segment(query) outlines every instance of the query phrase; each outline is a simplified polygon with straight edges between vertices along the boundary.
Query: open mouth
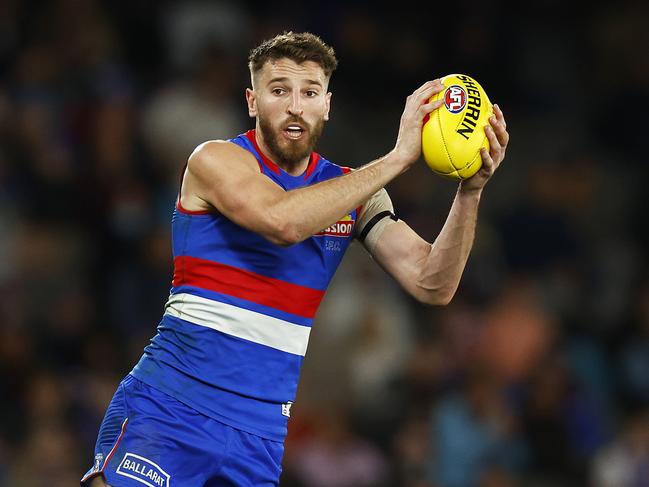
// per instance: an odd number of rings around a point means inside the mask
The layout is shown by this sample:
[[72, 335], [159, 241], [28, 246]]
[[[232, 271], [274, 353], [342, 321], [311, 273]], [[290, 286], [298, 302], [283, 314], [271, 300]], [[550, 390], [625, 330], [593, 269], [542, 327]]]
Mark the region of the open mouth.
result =
[[288, 139], [295, 140], [299, 139], [305, 133], [305, 129], [299, 125], [295, 124], [291, 124], [284, 128], [283, 133]]

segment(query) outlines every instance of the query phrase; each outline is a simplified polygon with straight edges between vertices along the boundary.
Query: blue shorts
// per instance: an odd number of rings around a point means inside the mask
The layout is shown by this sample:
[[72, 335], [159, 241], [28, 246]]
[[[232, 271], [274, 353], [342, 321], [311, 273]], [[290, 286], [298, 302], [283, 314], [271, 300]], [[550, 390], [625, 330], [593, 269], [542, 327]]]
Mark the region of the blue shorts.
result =
[[284, 447], [282, 442], [267, 439], [233, 428], [194, 410], [188, 406], [129, 375], [120, 384], [109, 406], [100, 428], [96, 445], [94, 465], [81, 480], [81, 485], [98, 475], [103, 475], [110, 486], [117, 487], [127, 486], [138, 487], [145, 485], [152, 487], [245, 486], [278, 486]]

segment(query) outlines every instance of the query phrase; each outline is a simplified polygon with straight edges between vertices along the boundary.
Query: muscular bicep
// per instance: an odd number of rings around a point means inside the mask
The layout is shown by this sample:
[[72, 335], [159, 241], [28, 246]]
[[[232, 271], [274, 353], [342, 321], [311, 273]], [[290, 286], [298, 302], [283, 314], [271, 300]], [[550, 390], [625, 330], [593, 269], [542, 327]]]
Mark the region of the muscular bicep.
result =
[[282, 221], [272, 210], [276, 203], [285, 195], [285, 191], [260, 172], [258, 164], [252, 154], [229, 142], [212, 141], [198, 147], [189, 159], [181, 192], [183, 200], [194, 201], [207, 207], [211, 206], [235, 223], [261, 235], [276, 243], [282, 243]]

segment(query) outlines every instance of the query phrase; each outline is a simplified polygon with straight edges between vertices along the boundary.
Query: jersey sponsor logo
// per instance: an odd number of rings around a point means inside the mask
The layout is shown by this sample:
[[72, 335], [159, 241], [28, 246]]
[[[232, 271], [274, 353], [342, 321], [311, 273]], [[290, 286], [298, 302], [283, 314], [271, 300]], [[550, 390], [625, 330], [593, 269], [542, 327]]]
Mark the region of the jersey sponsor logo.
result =
[[133, 479], [150, 487], [170, 487], [170, 475], [161, 468], [160, 466], [148, 459], [133, 453], [127, 452], [124, 456], [117, 468], [116, 473]]
[[328, 227], [322, 231], [315, 234], [314, 236], [325, 236], [344, 237], [348, 237], [352, 234], [355, 222], [350, 215], [346, 215], [346, 216], [334, 224]]
[[288, 403], [284, 403], [281, 405], [282, 411], [282, 415], [290, 418], [290, 413], [291, 407], [293, 404], [293, 402], [291, 401], [286, 402]]
[[452, 113], [456, 114], [462, 111], [466, 105], [467, 99], [467, 95], [465, 89], [458, 85], [452, 85], [446, 90], [444, 99], [447, 110]]

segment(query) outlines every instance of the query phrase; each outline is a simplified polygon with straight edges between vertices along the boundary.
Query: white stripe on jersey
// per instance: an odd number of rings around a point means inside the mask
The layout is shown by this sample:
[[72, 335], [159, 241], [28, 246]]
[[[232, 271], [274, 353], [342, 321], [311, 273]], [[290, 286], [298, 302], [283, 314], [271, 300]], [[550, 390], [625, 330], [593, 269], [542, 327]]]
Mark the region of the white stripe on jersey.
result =
[[166, 306], [165, 314], [202, 326], [286, 352], [302, 356], [306, 354], [310, 331], [310, 327], [298, 325], [276, 318], [217, 301], [186, 293], [171, 294]]

